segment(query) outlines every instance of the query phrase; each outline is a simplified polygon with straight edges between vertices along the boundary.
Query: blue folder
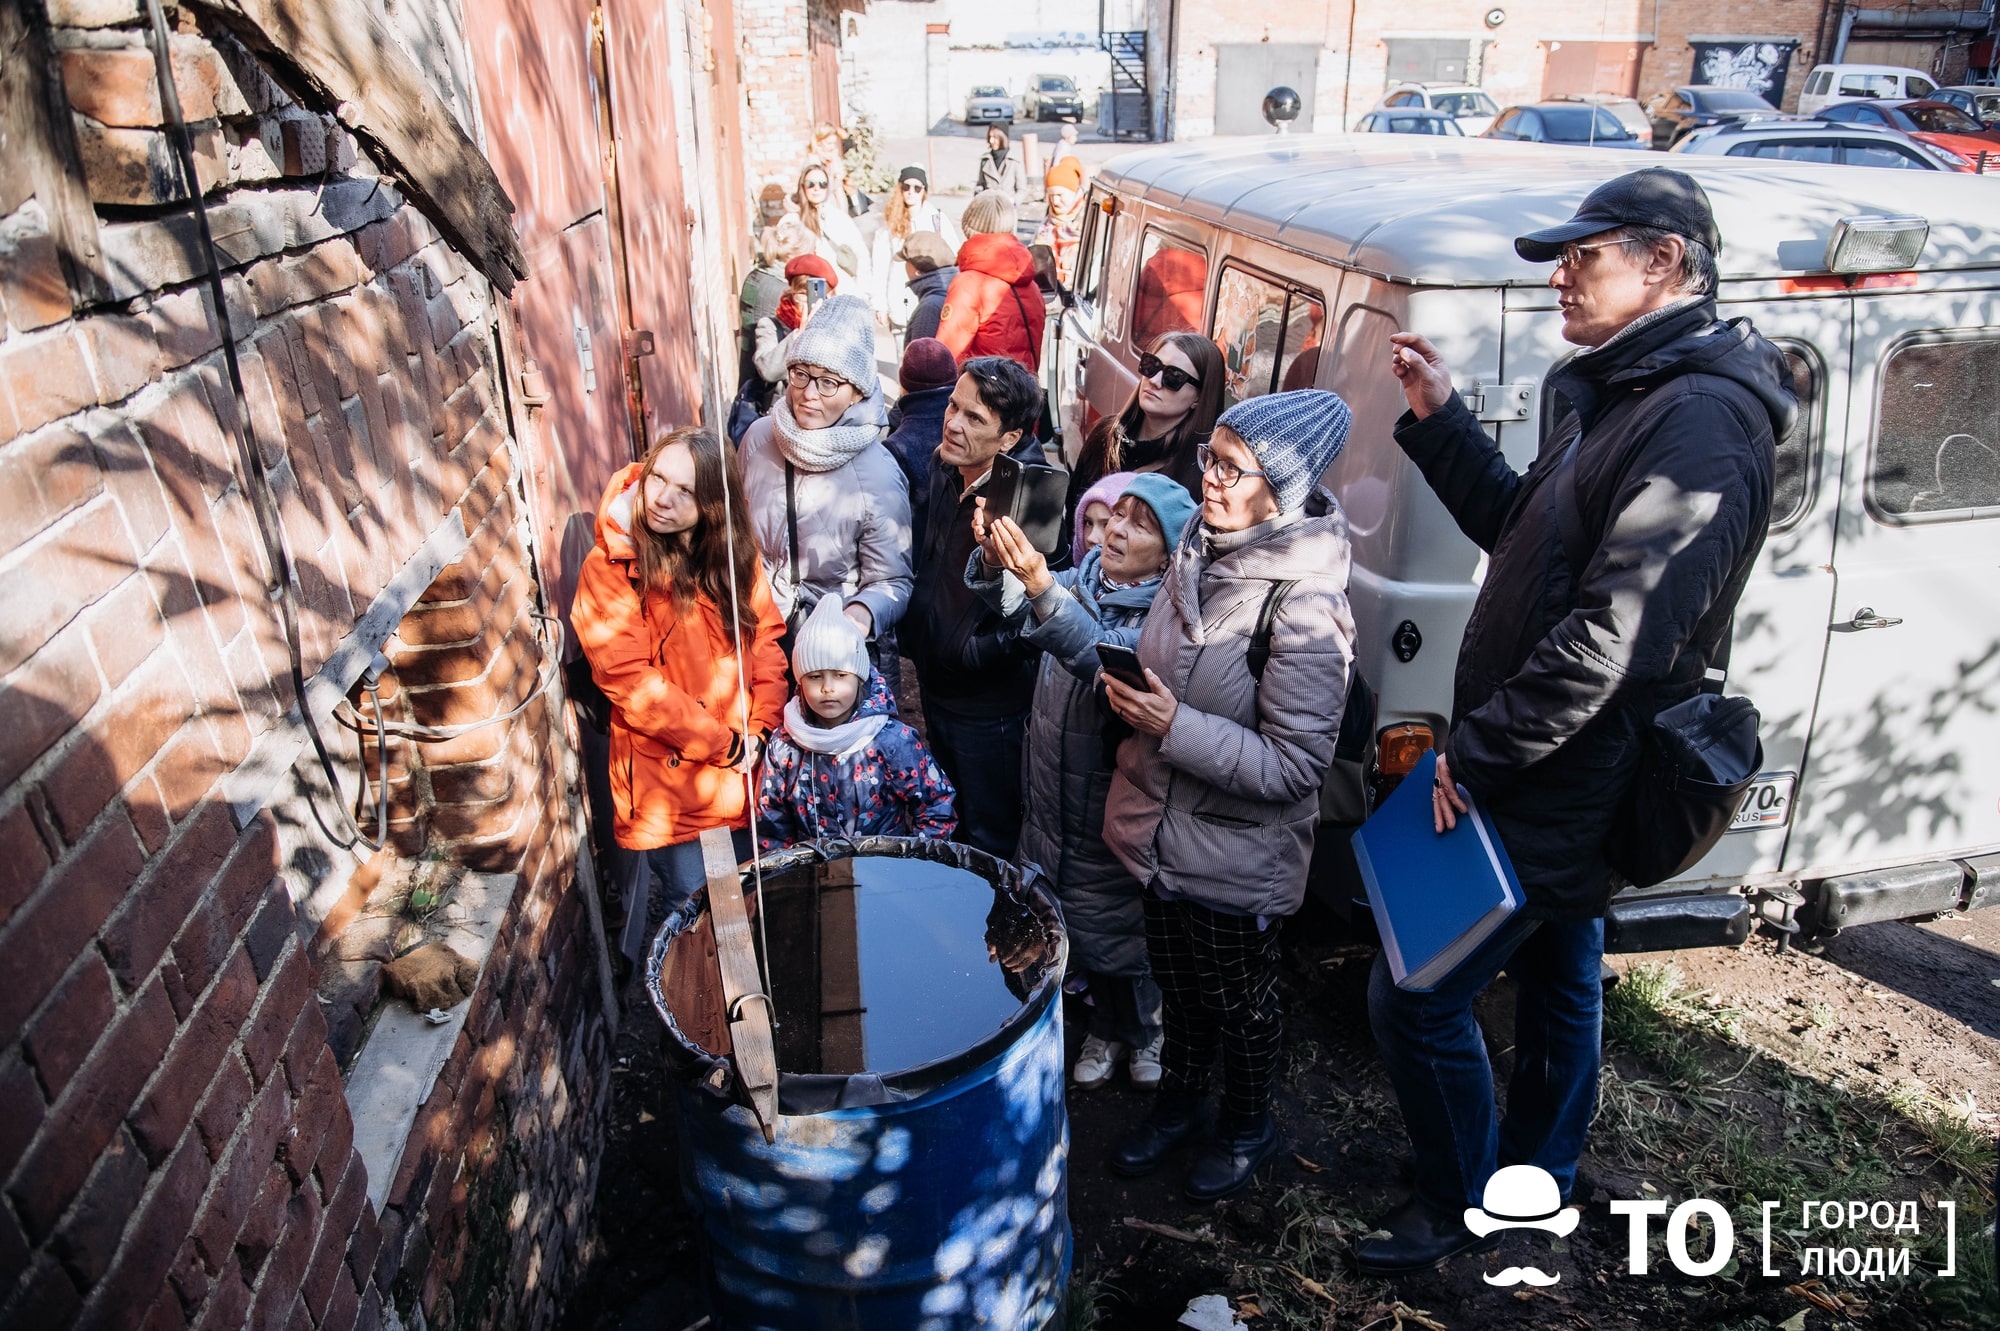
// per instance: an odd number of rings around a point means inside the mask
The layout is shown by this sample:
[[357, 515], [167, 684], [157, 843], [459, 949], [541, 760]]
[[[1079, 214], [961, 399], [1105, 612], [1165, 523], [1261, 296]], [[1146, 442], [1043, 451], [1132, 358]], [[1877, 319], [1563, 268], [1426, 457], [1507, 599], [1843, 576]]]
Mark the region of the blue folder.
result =
[[1461, 787], [1471, 812], [1458, 818], [1456, 829], [1440, 834], [1434, 828], [1432, 797], [1436, 754], [1430, 751], [1352, 837], [1353, 848], [1396, 986], [1419, 991], [1434, 987], [1505, 922], [1523, 901], [1522, 889], [1490, 819]]

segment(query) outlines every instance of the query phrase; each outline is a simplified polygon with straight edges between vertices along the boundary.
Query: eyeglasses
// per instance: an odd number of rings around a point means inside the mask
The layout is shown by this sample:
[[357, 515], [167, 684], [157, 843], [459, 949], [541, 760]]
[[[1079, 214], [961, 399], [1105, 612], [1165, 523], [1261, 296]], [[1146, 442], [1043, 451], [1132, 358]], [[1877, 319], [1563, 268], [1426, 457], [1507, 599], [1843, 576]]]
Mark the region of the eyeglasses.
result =
[[1141, 380], [1159, 379], [1162, 387], [1168, 391], [1177, 391], [1191, 384], [1199, 387], [1202, 381], [1198, 376], [1173, 366], [1166, 365], [1157, 357], [1149, 353], [1141, 355], [1138, 361], [1138, 373]]
[[804, 184], [804, 188], [808, 191], [823, 191], [829, 188], [828, 182], [824, 179], [808, 179]]
[[814, 375], [801, 365], [787, 367], [787, 381], [791, 387], [804, 390], [809, 386], [821, 397], [830, 397], [847, 385], [847, 381], [837, 376], [829, 375]]
[[1260, 470], [1246, 470], [1219, 456], [1208, 445], [1204, 444], [1197, 447], [1197, 461], [1201, 471], [1205, 476], [1212, 473], [1220, 487], [1226, 490], [1232, 488], [1241, 480], [1247, 477], [1265, 477], [1267, 473]]
[[1587, 244], [1567, 243], [1561, 249], [1558, 256], [1558, 266], [1568, 268], [1575, 271], [1583, 265], [1589, 253], [1606, 248], [1637, 243], [1633, 237]]

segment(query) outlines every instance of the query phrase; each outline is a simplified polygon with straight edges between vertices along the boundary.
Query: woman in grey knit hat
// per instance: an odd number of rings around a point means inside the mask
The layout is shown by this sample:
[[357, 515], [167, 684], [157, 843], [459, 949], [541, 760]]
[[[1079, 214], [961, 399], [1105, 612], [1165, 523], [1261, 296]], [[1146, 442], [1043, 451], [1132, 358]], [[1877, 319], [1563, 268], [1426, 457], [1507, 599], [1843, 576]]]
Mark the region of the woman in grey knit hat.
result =
[[785, 374], [770, 413], [751, 426], [741, 442], [741, 463], [752, 522], [780, 611], [794, 628], [823, 596], [837, 595], [848, 617], [869, 636], [871, 651], [902, 614], [912, 587], [910, 507], [905, 475], [882, 442], [889, 421], [875, 362], [874, 317], [866, 301], [837, 294], [823, 301], [784, 346]]
[[1318, 480], [1344, 446], [1351, 414], [1334, 393], [1311, 390], [1250, 398], [1222, 414], [1201, 454], [1203, 504], [1174, 551], [1136, 647], [1149, 687], [1143, 691], [1106, 677], [1108, 705], [1137, 732], [1121, 744], [1105, 811], [1104, 842], [1143, 887], [1149, 965], [1163, 995], [1164, 1041], [1159, 1099], [1152, 1114], [1119, 1144], [1110, 1167], [1129, 1176], [1148, 1173], [1192, 1133], [1214, 1062], [1222, 1060], [1222, 1108], [1214, 1135], [1197, 1150], [1185, 1184], [1190, 1200], [1211, 1201], [1239, 1190], [1280, 1147], [1270, 1105], [1281, 1056], [1277, 983], [1279, 927], [1302, 903], [1317, 822], [1319, 788], [1331, 761], [1353, 656], [1354, 629], [1346, 595], [1349, 549], [1344, 514]]

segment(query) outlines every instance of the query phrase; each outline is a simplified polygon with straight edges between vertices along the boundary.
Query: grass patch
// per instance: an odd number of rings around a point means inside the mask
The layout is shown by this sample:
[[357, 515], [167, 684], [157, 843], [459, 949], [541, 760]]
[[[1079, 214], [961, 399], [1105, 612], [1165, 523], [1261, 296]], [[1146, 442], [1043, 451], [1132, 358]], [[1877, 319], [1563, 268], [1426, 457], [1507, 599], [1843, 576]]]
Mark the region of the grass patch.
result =
[[1107, 1274], [1089, 1268], [1081, 1261], [1074, 1266], [1068, 1287], [1064, 1331], [1096, 1331], [1102, 1324], [1106, 1306], [1118, 1297], [1119, 1292]]

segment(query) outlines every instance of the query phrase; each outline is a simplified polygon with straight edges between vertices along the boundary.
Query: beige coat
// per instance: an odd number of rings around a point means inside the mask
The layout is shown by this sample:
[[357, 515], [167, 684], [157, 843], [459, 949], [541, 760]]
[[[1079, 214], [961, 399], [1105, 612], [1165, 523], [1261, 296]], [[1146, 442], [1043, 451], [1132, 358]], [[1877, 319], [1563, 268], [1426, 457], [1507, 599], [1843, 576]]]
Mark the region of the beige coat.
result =
[[[1354, 628], [1346, 593], [1350, 554], [1345, 519], [1329, 492], [1318, 490], [1299, 519], [1213, 561], [1203, 560], [1197, 525], [1177, 550], [1139, 640], [1138, 655], [1182, 702], [1165, 737], [1135, 735], [1122, 742], [1106, 808], [1104, 841], [1139, 881], [1206, 905], [1268, 916], [1290, 915], [1302, 904], [1316, 826], [1319, 788], [1331, 760], [1353, 658]], [[1246, 658], [1260, 612], [1274, 582], [1294, 581], [1278, 608], [1261, 685], [1252, 677]]]

